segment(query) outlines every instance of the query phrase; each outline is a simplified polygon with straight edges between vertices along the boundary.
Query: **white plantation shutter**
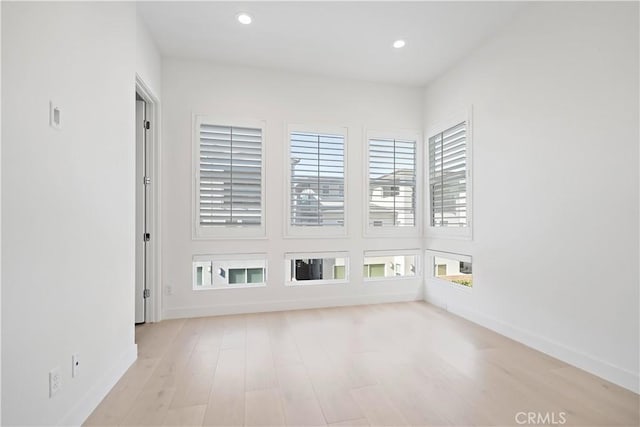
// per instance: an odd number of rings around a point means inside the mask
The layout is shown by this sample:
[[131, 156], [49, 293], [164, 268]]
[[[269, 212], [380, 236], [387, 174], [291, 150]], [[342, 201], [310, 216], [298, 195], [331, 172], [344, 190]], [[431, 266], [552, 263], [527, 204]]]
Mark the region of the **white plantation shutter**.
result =
[[246, 226], [261, 226], [262, 219], [262, 130], [258, 128], [224, 126], [201, 124], [199, 131], [200, 135], [199, 152], [199, 226], [241, 225]]
[[291, 132], [290, 137], [290, 156], [291, 164], [290, 207], [291, 216], [290, 221], [291, 226], [344, 226], [344, 135], [338, 135], [298, 132]]
[[431, 204], [431, 226], [438, 227], [464, 227], [468, 225], [467, 208], [467, 143], [466, 120], [434, 136], [429, 139], [430, 198]]
[[403, 226], [415, 226], [416, 159], [416, 141], [389, 139], [369, 139], [369, 146], [369, 225], [374, 227]]

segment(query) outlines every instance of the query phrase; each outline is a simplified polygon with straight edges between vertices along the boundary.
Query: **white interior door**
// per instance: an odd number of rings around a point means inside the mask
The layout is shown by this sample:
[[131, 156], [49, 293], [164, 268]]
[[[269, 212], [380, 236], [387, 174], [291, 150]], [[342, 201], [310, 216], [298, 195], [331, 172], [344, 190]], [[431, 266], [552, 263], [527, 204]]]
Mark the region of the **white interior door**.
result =
[[147, 251], [148, 241], [150, 237], [147, 231], [147, 217], [148, 185], [146, 173], [147, 173], [147, 130], [146, 103], [142, 100], [136, 98], [136, 172], [135, 176], [136, 200], [136, 235], [135, 239], [136, 243], [135, 254], [136, 258], [135, 263], [135, 323], [144, 323], [146, 319], [147, 275]]

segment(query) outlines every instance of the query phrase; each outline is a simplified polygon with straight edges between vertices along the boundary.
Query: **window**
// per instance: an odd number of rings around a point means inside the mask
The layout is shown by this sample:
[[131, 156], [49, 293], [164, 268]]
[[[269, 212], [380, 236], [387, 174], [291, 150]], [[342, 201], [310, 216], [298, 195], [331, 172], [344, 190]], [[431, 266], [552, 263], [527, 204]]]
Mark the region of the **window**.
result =
[[363, 275], [365, 278], [374, 277], [385, 277], [385, 263], [381, 263], [379, 264], [365, 264], [364, 267], [363, 271]]
[[473, 287], [472, 261], [471, 257], [467, 255], [433, 251], [428, 251], [427, 254], [433, 258], [433, 277], [439, 279], [462, 286], [469, 288]]
[[263, 233], [263, 208], [262, 127], [258, 126], [254, 127], [213, 124], [198, 117], [196, 122], [197, 138], [196, 199], [197, 203], [196, 216], [196, 236], [259, 235]]
[[302, 229], [316, 227], [322, 227], [322, 234], [326, 233], [327, 227], [339, 228], [344, 234], [345, 204], [345, 137], [341, 134], [337, 134], [291, 131], [290, 135], [289, 152], [290, 166], [289, 229]]
[[199, 255], [194, 258], [193, 265], [193, 289], [197, 290], [208, 289], [217, 289], [245, 287], [265, 286], [266, 282], [266, 255], [235, 255], [217, 256]]
[[369, 197], [368, 219], [370, 227], [414, 227], [416, 223], [415, 213], [416, 199], [416, 141], [409, 140], [370, 138], [368, 148], [368, 163]]
[[469, 227], [470, 223], [470, 202], [468, 187], [469, 180], [468, 161], [467, 121], [463, 121], [430, 137], [428, 141], [429, 156], [430, 212], [430, 226], [437, 228], [460, 228]]
[[363, 277], [367, 280], [401, 278], [410, 278], [418, 276], [418, 255], [417, 251], [390, 252], [379, 252], [366, 252], [364, 258]]
[[310, 253], [306, 254], [286, 254], [285, 259], [287, 285], [327, 284], [332, 283], [343, 283], [348, 281], [348, 257], [346, 253]]
[[229, 284], [239, 284], [260, 283], [264, 283], [264, 268], [261, 267], [257, 268], [229, 268]]

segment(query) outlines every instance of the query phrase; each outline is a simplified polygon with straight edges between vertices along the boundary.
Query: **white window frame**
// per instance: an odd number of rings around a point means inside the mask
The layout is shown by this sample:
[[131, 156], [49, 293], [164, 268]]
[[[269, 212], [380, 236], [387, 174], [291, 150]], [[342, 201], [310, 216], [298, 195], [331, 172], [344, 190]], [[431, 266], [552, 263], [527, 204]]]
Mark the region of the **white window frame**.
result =
[[[222, 290], [252, 288], [259, 288], [267, 286], [268, 278], [268, 268], [267, 253], [245, 254], [203, 255], [199, 254], [192, 257], [192, 291], [198, 291]], [[197, 286], [196, 281], [195, 264], [201, 262], [206, 262], [211, 263], [213, 270], [213, 263], [216, 262], [241, 261], [244, 260], [264, 260], [264, 269], [263, 282], [259, 283], [236, 284], [225, 286], [214, 286], [213, 275], [216, 272], [212, 271], [212, 286]]]
[[[266, 238], [266, 153], [266, 122], [261, 120], [243, 120], [230, 118], [216, 117], [200, 114], [194, 114], [192, 120], [192, 240], [209, 240], [235, 238], [260, 239]], [[246, 226], [235, 224], [212, 226], [201, 226], [199, 220], [200, 196], [199, 192], [200, 182], [200, 124], [207, 124], [223, 126], [240, 127], [261, 129], [262, 135], [261, 158], [261, 224], [257, 226]]]
[[[349, 136], [347, 127], [333, 126], [303, 125], [289, 124], [287, 127], [285, 150], [285, 160], [284, 164], [286, 168], [285, 177], [285, 211], [284, 222], [285, 238], [297, 238], [301, 237], [310, 238], [343, 237], [348, 234], [348, 166]], [[295, 132], [340, 135], [344, 136], [344, 221], [343, 226], [293, 226], [291, 223], [291, 216], [292, 212], [291, 207], [292, 202], [291, 197], [291, 163], [290, 159], [291, 141], [291, 134]]]
[[[425, 232], [426, 237], [450, 239], [472, 240], [473, 235], [473, 128], [472, 107], [469, 107], [466, 111], [460, 112], [426, 126], [424, 138], [425, 190], [425, 206], [423, 219]], [[466, 183], [467, 227], [436, 227], [431, 225], [431, 187], [430, 178], [429, 139], [434, 136], [444, 131], [461, 123], [466, 121]]]
[[434, 283], [443, 286], [451, 287], [460, 291], [469, 293], [473, 291], [475, 285], [470, 287], [446, 280], [440, 278], [435, 275], [435, 265], [434, 259], [435, 257], [446, 258], [464, 262], [469, 262], [473, 265], [473, 257], [469, 255], [451, 252], [433, 250], [429, 249], [425, 251], [425, 259], [428, 265], [426, 271], [426, 281]]
[[[413, 237], [422, 235], [422, 208], [423, 204], [422, 173], [423, 168], [421, 163], [423, 146], [420, 132], [413, 130], [380, 130], [370, 129], [365, 132], [364, 153], [363, 158], [365, 159], [364, 172], [364, 176], [365, 190], [363, 195], [364, 199], [365, 221], [363, 225], [365, 237]], [[370, 225], [369, 199], [370, 190], [369, 173], [369, 141], [372, 139], [390, 139], [414, 141], [416, 145], [415, 160], [416, 175], [415, 190], [414, 226], [408, 227], [391, 226], [383, 227], [375, 227]]]
[[[285, 253], [284, 268], [285, 278], [285, 286], [302, 287], [306, 286], [323, 285], [348, 284], [350, 280], [350, 260], [348, 252], [292, 252], [288, 253]], [[297, 259], [304, 259], [307, 258], [311, 259], [328, 258], [345, 258], [345, 275], [344, 279], [333, 279], [311, 280], [293, 281], [290, 277], [291, 261]]]
[[379, 251], [376, 250], [364, 251], [362, 260], [363, 260], [362, 268], [366, 263], [366, 257], [407, 256], [415, 256], [415, 275], [411, 276], [374, 277], [363, 277], [363, 282], [366, 283], [385, 282], [401, 280], [403, 281], [408, 280], [422, 280], [421, 253], [423, 252], [419, 249], [408, 249], [406, 250], [401, 249], [397, 250]]

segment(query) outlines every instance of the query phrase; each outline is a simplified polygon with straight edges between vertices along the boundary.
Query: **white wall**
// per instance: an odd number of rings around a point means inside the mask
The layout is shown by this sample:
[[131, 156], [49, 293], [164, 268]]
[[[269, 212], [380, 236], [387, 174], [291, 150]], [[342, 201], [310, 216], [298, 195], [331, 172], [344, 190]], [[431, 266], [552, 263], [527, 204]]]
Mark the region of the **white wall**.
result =
[[138, 14], [136, 21], [136, 73], [144, 82], [148, 88], [152, 91], [154, 96], [160, 99], [161, 95], [161, 63], [162, 59], [160, 53], [145, 24]]
[[[134, 256], [134, 178], [135, 5], [124, 3], [32, 3], [2, 2], [2, 123], [2, 229], [2, 341], [2, 425], [80, 424], [135, 357], [133, 306]], [[59, 366], [62, 374], [62, 388], [51, 400], [48, 395], [48, 371]], [[55, 130], [48, 126], [50, 99], [61, 107], [63, 129]], [[77, 351], [81, 357], [80, 377], [71, 379], [71, 355]]]
[[162, 184], [158, 167], [160, 163], [161, 153], [160, 147], [161, 131], [161, 118], [162, 98], [161, 93], [162, 83], [161, 79], [162, 63], [162, 57], [143, 20], [137, 14], [135, 43], [136, 53], [136, 74], [145, 99], [154, 104], [147, 104], [147, 118], [151, 123], [151, 129], [147, 132], [149, 157], [147, 174], [152, 180], [148, 211], [150, 212], [147, 230], [151, 234], [152, 238], [149, 249], [148, 264], [147, 286], [151, 292], [150, 297], [145, 300], [146, 307], [145, 320], [150, 322], [161, 321], [162, 290], [159, 284], [160, 270], [160, 248], [161, 243], [160, 226], [160, 188]]
[[447, 113], [473, 105], [474, 155], [474, 238], [472, 242], [427, 239], [427, 248], [473, 254], [474, 286], [472, 293], [455, 291], [453, 287], [427, 283], [427, 298], [453, 311], [638, 392], [639, 338], [638, 203], [639, 199], [638, 172], [638, 74], [638, 3], [558, 3], [538, 4], [525, 11], [500, 34], [428, 87], [425, 96], [425, 122], [431, 123]]
[[[383, 129], [422, 129], [422, 93], [417, 89], [313, 77], [261, 70], [219, 66], [207, 63], [165, 59], [163, 63], [163, 229], [163, 284], [165, 288], [165, 316], [172, 317], [309, 307], [422, 298], [421, 279], [412, 279], [363, 285], [362, 280], [362, 258], [364, 249], [420, 248], [422, 243], [418, 233], [410, 238], [363, 239], [364, 197], [363, 193], [364, 149], [363, 132], [367, 126]], [[192, 117], [193, 113], [228, 119], [265, 120], [267, 126], [264, 142], [266, 153], [266, 208], [267, 240], [192, 240]], [[289, 166], [286, 156], [286, 130], [288, 124], [343, 126], [348, 128], [347, 154], [348, 158], [348, 237], [331, 239], [284, 238], [285, 179]], [[193, 254], [259, 253], [268, 251], [268, 286], [263, 288], [199, 291], [192, 291], [191, 264]], [[285, 287], [284, 252], [311, 251], [349, 251], [352, 264], [350, 285]]]
[[[2, 141], [1, 132], [2, 126], [1, 101], [0, 104], [0, 242], [2, 241], [2, 196], [1, 198], [2, 190], [2, 166], [1, 156], [2, 148]], [[2, 328], [1, 315], [2, 300], [1, 298], [2, 282], [2, 245], [0, 244], [0, 332]], [[0, 99], [2, 99], [2, 77], [2, 57], [1, 53], [2, 37], [1, 30], [0, 32]], [[0, 335], [0, 384], [2, 383], [2, 377], [1, 373], [2, 369], [2, 345], [1, 333]], [[0, 425], [2, 418], [2, 387], [0, 386]], [[2, 8], [0, 5], [0, 27], [2, 20]]]

